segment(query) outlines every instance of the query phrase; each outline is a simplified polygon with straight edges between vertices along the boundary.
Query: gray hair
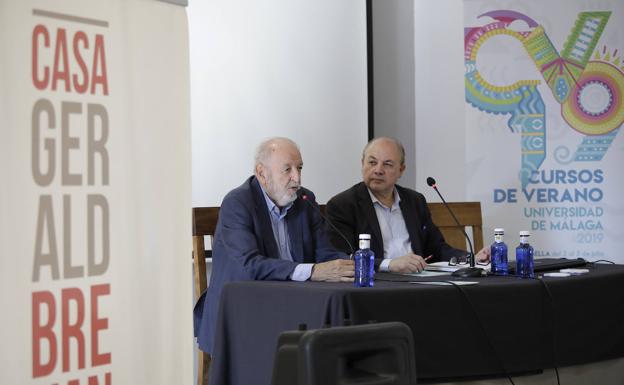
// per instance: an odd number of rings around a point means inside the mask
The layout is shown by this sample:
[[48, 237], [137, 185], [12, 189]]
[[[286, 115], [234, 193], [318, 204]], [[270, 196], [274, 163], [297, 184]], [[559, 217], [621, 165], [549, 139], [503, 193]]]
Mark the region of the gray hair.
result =
[[372, 145], [376, 142], [380, 140], [387, 140], [393, 142], [396, 146], [399, 151], [400, 155], [400, 164], [403, 165], [405, 164], [405, 151], [404, 147], [401, 142], [394, 138], [390, 137], [378, 137], [370, 140], [366, 145], [363, 150], [362, 155], [362, 162], [364, 161], [366, 152], [369, 148]]
[[288, 138], [284, 137], [273, 137], [268, 139], [267, 139], [260, 143], [257, 148], [254, 160], [254, 170], [257, 165], [261, 164], [265, 164], [269, 157], [275, 150], [274, 144], [282, 143], [286, 143], [291, 145], [295, 147], [300, 152], [299, 146], [292, 140]]

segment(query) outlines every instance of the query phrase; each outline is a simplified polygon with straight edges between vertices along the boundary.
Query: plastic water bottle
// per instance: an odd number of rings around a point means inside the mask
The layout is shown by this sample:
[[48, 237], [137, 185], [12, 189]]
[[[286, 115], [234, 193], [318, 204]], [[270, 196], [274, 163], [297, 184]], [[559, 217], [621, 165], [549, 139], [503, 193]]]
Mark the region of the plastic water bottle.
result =
[[374, 261], [375, 257], [374, 253], [370, 248], [370, 234], [359, 234], [359, 249], [354, 254], [355, 276], [355, 287], [374, 287]]
[[494, 228], [494, 242], [491, 246], [491, 269], [492, 273], [502, 275], [508, 275], [508, 249], [507, 245], [503, 242], [504, 232], [504, 228]]
[[519, 231], [520, 239], [520, 243], [516, 250], [516, 275], [523, 277], [534, 277], [534, 251], [533, 247], [529, 244], [528, 239], [530, 235], [529, 231]]

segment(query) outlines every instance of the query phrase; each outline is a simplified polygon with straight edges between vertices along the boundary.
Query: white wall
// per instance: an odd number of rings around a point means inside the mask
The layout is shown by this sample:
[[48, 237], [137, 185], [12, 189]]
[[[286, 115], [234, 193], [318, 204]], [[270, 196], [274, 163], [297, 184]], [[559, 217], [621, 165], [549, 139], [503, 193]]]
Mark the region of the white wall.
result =
[[407, 169], [399, 183], [424, 193], [428, 200], [436, 202], [440, 199], [426, 184], [427, 175], [436, 177], [440, 190], [448, 201], [461, 201], [466, 199], [465, 177], [465, 150], [463, 38], [463, 0], [373, 0], [373, 16], [375, 96], [375, 136], [389, 135], [403, 141], [406, 151]]
[[360, 179], [360, 152], [367, 140], [366, 29], [365, 1], [361, 0], [342, 1], [326, 0], [307, 1], [303, 0], [214, 0], [208, 1], [191, 1], [188, 9], [191, 60], [191, 89], [193, 206], [219, 206], [224, 195], [252, 173], [254, 150], [261, 140], [271, 136], [288, 136], [300, 144], [304, 161], [303, 184], [315, 192], [319, 201], [324, 202]]
[[415, 65], [416, 173], [416, 185], [418, 190], [424, 193], [429, 201], [439, 201], [437, 195], [426, 184], [427, 175], [437, 179], [439, 189], [448, 201], [461, 201], [466, 199], [465, 176], [465, 126], [463, 44], [463, 0], [443, 0], [433, 1], [415, 0], [414, 7]]
[[[291, 137], [301, 145], [304, 162], [303, 184], [312, 189], [321, 203], [360, 179], [360, 152], [367, 139], [365, 1], [340, 1], [235, 0], [231, 1], [191, 1], [189, 8], [193, 145], [193, 206], [219, 205], [226, 192], [240, 184], [252, 171], [253, 153], [258, 142], [269, 136], [282, 135]], [[442, 0], [435, 2], [420, 0], [374, 0], [373, 4], [375, 91], [375, 134], [398, 137], [406, 147], [408, 168], [400, 183], [409, 187], [415, 187], [433, 201], [439, 200], [425, 184], [426, 176], [434, 176], [447, 200], [465, 200], [465, 150], [463, 68], [463, 2], [459, 0]]]
[[388, 136], [393, 137], [401, 141], [405, 147], [407, 168], [399, 182], [404, 187], [416, 188], [415, 147], [415, 107], [414, 36], [414, 4], [413, 0], [373, 0], [372, 5], [373, 35], [374, 106], [375, 136]]

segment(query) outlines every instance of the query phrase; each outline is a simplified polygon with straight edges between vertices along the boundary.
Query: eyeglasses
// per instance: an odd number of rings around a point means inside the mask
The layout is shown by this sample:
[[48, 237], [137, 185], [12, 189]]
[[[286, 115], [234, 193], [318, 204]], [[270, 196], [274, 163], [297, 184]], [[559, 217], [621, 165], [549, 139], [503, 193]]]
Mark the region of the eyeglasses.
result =
[[[466, 254], [466, 255], [458, 257], [454, 256], [449, 260], [448, 265], [451, 266], [462, 265], [466, 265], [469, 263], [470, 259], [471, 253]], [[476, 265], [486, 266], [490, 264], [490, 262], [489, 261], [485, 262], [480, 262], [476, 261]]]
[[451, 258], [448, 262], [448, 266], [465, 265], [469, 263], [468, 255], [458, 257], [456, 256], [451, 257]]

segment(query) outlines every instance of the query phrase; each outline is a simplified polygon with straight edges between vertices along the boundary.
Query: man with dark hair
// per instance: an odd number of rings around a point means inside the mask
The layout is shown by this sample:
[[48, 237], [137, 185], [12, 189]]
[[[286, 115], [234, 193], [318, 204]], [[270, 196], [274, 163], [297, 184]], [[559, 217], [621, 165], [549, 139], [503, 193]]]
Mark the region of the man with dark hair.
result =
[[[466, 251], [453, 248], [446, 243], [440, 231], [432, 222], [430, 213], [423, 195], [413, 190], [395, 184], [405, 171], [405, 152], [401, 143], [392, 138], [380, 137], [370, 141], [363, 150], [362, 161], [362, 173], [363, 181], [332, 198], [327, 205], [327, 214], [330, 220], [353, 244], [357, 244], [358, 234], [364, 233], [371, 234], [371, 248], [377, 257], [375, 262], [377, 270], [401, 273], [411, 273], [423, 271], [428, 262], [448, 260], [452, 257], [462, 257], [466, 255]], [[349, 253], [350, 248], [340, 235], [334, 229], [330, 229], [330, 240], [339, 249]], [[477, 254], [477, 260], [489, 260], [489, 248], [485, 248]]]

